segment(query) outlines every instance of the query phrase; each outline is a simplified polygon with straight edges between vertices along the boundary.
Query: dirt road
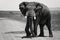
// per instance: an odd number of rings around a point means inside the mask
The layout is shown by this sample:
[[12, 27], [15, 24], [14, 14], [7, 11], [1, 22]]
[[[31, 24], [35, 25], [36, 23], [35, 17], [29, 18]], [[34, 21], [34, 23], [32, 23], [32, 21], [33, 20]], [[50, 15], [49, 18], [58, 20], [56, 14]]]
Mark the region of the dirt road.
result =
[[60, 31], [53, 31], [53, 36], [55, 37], [51, 38], [53, 37], [48, 37], [49, 35], [47, 30], [44, 31], [44, 32], [47, 37], [40, 37], [28, 38], [22, 38], [24, 39], [20, 38], [25, 35], [24, 29], [25, 27], [25, 22], [18, 21], [5, 18], [0, 18], [0, 40], [60, 40]]

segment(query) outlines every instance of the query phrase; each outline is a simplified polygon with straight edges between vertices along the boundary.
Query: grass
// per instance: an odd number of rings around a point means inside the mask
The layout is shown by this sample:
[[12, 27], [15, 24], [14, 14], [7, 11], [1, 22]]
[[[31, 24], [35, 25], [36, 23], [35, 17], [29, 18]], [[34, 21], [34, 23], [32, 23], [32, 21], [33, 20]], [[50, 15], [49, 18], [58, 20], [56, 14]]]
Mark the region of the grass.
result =
[[[19, 12], [21, 11], [0, 11], [0, 17], [4, 18], [8, 18], [14, 20], [25, 22], [26, 22], [26, 18], [25, 20], [24, 16], [21, 16], [23, 15]], [[53, 31], [57, 30], [56, 31], [59, 30], [60, 30], [60, 10], [51, 10], [51, 18], [52, 22], [51, 20], [52, 25], [50, 26], [52, 26], [52, 30], [55, 30]]]

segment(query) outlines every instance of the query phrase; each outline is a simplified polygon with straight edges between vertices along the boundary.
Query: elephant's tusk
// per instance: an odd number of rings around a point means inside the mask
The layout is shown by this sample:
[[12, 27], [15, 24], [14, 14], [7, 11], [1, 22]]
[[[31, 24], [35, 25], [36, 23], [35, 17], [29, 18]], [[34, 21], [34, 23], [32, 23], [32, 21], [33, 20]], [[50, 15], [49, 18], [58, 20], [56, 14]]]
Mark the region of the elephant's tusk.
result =
[[36, 19], [36, 17], [33, 18]]
[[24, 17], [27, 18], [27, 16]]

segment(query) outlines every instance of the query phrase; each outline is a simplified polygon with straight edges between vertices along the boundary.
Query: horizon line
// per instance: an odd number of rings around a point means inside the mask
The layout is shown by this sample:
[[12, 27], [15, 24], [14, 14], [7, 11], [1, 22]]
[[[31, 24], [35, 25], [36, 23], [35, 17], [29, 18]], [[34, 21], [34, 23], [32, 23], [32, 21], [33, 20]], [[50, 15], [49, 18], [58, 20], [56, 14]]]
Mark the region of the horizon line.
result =
[[[58, 7], [54, 8], [48, 8], [51, 10], [60, 10], [60, 7], [56, 8]], [[7, 10], [0, 10], [1, 11], [19, 11], [21, 10], [16, 10], [11, 9]]]

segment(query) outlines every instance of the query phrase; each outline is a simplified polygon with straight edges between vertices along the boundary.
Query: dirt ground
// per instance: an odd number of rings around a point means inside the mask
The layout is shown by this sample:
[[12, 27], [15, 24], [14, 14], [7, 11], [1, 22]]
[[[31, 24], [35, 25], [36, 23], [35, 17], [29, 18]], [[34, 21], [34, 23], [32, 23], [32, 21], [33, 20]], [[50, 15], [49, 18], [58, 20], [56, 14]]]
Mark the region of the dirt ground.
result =
[[[28, 38], [24, 38], [22, 39], [21, 37], [25, 36], [24, 27], [25, 29], [25, 22], [13, 20], [6, 18], [0, 18], [0, 40], [60, 40], [60, 31], [53, 31], [53, 37], [48, 37], [49, 36], [48, 31], [49, 30], [44, 30], [44, 35], [47, 36], [47, 37], [40, 37]], [[39, 31], [38, 29], [38, 33], [39, 35]]]

